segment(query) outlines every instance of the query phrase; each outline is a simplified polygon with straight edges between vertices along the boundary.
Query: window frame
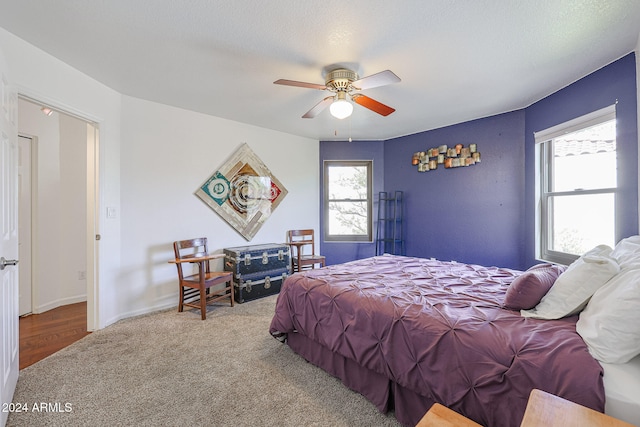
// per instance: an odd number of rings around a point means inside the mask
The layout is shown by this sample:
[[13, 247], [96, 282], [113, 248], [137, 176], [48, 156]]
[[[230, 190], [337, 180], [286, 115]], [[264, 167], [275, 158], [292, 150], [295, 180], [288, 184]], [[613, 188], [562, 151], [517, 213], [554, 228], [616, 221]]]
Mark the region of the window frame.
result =
[[[536, 147], [535, 158], [537, 171], [536, 176], [536, 258], [542, 261], [568, 265], [578, 259], [579, 255], [556, 251], [549, 249], [553, 232], [551, 216], [553, 205], [553, 198], [561, 196], [581, 196], [603, 194], [613, 194], [614, 200], [614, 218], [616, 217], [615, 212], [618, 187], [605, 187], [587, 190], [577, 189], [566, 191], [551, 191], [551, 184], [553, 180], [553, 141], [557, 137], [616, 119], [615, 104], [544, 130], [534, 133]], [[614, 233], [618, 226], [614, 222]]]
[[[331, 242], [356, 242], [369, 243], [373, 242], [373, 160], [323, 160], [323, 220], [324, 230], [323, 235], [324, 241]], [[330, 187], [328, 169], [335, 166], [343, 167], [366, 166], [367, 175], [367, 194], [366, 199], [330, 199], [329, 194]], [[367, 235], [351, 234], [329, 234], [329, 209], [330, 203], [339, 202], [359, 202], [357, 201], [366, 202], [367, 212]]]

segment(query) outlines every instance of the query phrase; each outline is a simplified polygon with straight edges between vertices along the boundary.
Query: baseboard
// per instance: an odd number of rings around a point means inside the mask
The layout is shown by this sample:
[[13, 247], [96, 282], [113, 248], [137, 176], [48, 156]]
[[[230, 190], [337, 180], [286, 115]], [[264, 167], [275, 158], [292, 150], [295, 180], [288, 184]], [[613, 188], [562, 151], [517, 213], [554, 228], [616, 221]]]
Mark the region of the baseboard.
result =
[[166, 301], [155, 305], [154, 306], [118, 314], [107, 321], [104, 327], [106, 327], [121, 320], [128, 318], [147, 314], [172, 308], [177, 308], [177, 301], [175, 297], [172, 297], [170, 301]]
[[[177, 307], [177, 298], [173, 296], [165, 301], [164, 301], [153, 306], [118, 314], [106, 322], [105, 327], [124, 319], [151, 313]], [[35, 308], [32, 312], [34, 314], [40, 314], [61, 306], [87, 301], [86, 294], [72, 297], [65, 298], [50, 302]]]
[[66, 298], [59, 299], [45, 304], [34, 308], [32, 311], [33, 314], [40, 314], [53, 309], [57, 308], [61, 306], [83, 302], [87, 302], [87, 297], [85, 293], [84, 295], [80, 295]]

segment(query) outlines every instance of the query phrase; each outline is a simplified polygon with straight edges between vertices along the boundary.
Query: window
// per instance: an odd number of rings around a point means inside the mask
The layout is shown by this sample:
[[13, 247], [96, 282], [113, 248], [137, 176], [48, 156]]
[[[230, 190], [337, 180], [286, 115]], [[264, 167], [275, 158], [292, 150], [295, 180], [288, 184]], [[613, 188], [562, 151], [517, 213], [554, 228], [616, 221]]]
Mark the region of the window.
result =
[[599, 244], [606, 244], [613, 247], [615, 243], [615, 202], [617, 182], [615, 106], [606, 108], [535, 134], [537, 149], [536, 161], [538, 166], [537, 183], [537, 222], [538, 230], [537, 255], [540, 259], [569, 265], [582, 254]]
[[324, 241], [372, 241], [372, 161], [324, 161]]

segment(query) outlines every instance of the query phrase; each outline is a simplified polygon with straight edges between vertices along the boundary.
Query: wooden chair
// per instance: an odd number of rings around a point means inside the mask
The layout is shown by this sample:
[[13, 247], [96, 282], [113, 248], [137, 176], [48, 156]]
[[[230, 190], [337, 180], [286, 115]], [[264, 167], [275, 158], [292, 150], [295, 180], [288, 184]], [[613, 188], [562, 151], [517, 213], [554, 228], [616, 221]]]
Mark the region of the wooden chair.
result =
[[[303, 230], [291, 230], [287, 231], [287, 243], [291, 248], [291, 255], [293, 272], [298, 272], [304, 270], [302, 269], [314, 268], [316, 264], [320, 264], [323, 268], [325, 265], [325, 256], [315, 254], [315, 248], [314, 229], [305, 229]], [[310, 251], [305, 252], [305, 247], [311, 246]]]
[[[180, 295], [178, 311], [183, 313], [183, 307], [186, 306], [200, 309], [202, 321], [206, 319], [206, 304], [230, 297], [231, 306], [234, 307], [233, 273], [229, 271], [210, 271], [210, 259], [223, 258], [224, 254], [208, 254], [207, 238], [197, 238], [188, 240], [177, 241], [173, 243], [175, 258], [172, 262], [176, 264], [178, 272]], [[185, 276], [182, 265], [187, 263], [193, 263], [198, 264], [198, 270], [196, 274]], [[210, 289], [218, 285], [225, 285], [216, 289]]]

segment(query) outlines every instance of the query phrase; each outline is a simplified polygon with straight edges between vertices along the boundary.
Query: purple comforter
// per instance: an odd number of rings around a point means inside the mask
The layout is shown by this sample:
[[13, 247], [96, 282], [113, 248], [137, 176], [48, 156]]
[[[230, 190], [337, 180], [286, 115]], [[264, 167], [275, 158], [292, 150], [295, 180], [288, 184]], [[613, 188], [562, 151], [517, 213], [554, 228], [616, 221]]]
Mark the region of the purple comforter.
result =
[[600, 411], [605, 408], [601, 366], [589, 355], [586, 345], [574, 329], [578, 316], [550, 321], [522, 318], [518, 312], [503, 308], [502, 303], [507, 287], [521, 272], [513, 270], [415, 258], [386, 255], [295, 274], [287, 278], [279, 295], [270, 331], [276, 337], [292, 333], [302, 334], [329, 350], [349, 359], [434, 402], [438, 402], [486, 426], [516, 426], [520, 424], [530, 391], [538, 388]]

